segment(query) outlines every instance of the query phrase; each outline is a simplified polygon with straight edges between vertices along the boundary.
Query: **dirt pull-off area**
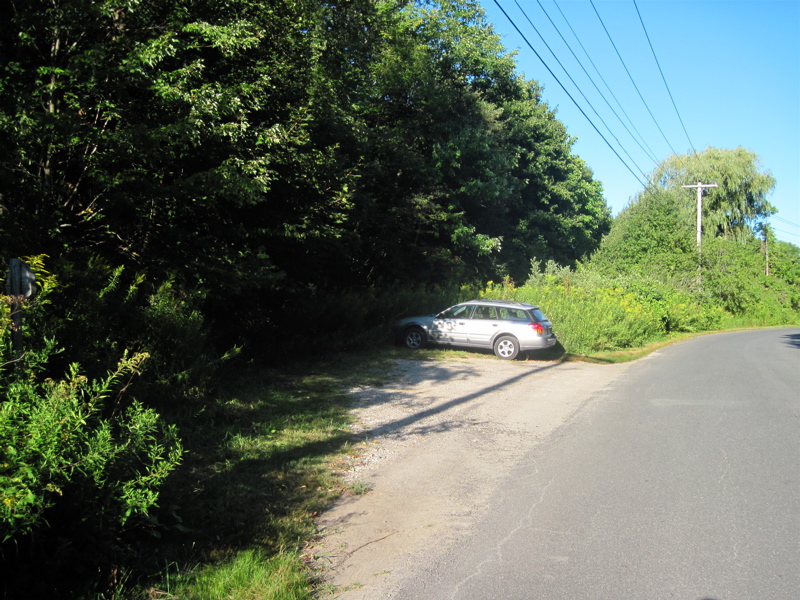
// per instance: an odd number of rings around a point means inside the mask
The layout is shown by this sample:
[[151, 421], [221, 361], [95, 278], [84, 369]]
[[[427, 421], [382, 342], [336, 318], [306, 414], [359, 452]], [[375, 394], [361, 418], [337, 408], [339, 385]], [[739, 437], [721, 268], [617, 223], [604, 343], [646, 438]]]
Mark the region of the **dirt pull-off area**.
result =
[[485, 509], [495, 486], [522, 457], [593, 400], [602, 397], [604, 388], [630, 366], [530, 361], [501, 361], [487, 356], [447, 361], [398, 360], [390, 385], [353, 389], [355, 423], [353, 431], [363, 439], [363, 451], [344, 475], [356, 487], [369, 487], [369, 492], [345, 497], [319, 518], [320, 539], [310, 551], [335, 597], [344, 600], [373, 600], [391, 598], [403, 580], [414, 575], [415, 566], [423, 564], [448, 545], [466, 535]]

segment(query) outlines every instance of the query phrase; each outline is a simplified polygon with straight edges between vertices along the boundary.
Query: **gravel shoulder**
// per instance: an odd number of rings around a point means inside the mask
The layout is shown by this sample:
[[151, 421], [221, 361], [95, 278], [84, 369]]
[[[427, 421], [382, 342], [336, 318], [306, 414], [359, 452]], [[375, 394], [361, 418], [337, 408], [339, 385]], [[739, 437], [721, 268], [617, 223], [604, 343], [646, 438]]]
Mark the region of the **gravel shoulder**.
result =
[[603, 391], [631, 365], [602, 365], [532, 361], [506, 361], [481, 356], [444, 361], [396, 360], [389, 385], [353, 389], [354, 432], [361, 440], [358, 454], [341, 476], [360, 487], [370, 488], [366, 494], [346, 496], [318, 518], [319, 539], [309, 551], [334, 597], [344, 600], [372, 600], [391, 597], [403, 580], [414, 576], [415, 566], [424, 564], [467, 533], [488, 508], [488, 501], [504, 475], [529, 451], [577, 414], [605, 395]]

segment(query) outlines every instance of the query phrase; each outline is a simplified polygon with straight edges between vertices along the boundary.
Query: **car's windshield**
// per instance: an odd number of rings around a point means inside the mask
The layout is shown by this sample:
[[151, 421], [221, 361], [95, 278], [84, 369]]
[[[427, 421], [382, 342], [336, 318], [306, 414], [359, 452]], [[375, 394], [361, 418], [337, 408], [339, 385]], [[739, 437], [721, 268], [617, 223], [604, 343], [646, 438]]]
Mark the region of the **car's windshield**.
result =
[[548, 320], [544, 314], [537, 308], [536, 309], [532, 309], [531, 311], [535, 317], [539, 322], [546, 321]]

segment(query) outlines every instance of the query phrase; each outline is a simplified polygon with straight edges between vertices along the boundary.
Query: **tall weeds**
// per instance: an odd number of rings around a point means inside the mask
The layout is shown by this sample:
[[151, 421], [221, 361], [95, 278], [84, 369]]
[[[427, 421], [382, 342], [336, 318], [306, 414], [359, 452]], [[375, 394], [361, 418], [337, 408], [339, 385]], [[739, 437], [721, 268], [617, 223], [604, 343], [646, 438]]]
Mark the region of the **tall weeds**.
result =
[[516, 286], [509, 282], [497, 284], [491, 281], [481, 293], [482, 297], [514, 300], [539, 305], [554, 324], [554, 330], [566, 351], [578, 354], [635, 347], [663, 337], [672, 332], [713, 330], [720, 327], [725, 313], [720, 307], [704, 303], [688, 293], [646, 277], [610, 278], [588, 270], [576, 271], [549, 262], [542, 270], [536, 262], [530, 277], [524, 285]]

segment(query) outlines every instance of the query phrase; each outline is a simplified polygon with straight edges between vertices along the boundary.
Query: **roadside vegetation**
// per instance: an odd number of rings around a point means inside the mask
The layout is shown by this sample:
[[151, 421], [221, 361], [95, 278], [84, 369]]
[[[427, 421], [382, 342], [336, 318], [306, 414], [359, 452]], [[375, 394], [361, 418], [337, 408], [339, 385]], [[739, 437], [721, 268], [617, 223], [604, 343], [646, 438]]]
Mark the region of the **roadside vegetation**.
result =
[[[666, 158], [652, 174], [648, 186], [613, 220], [600, 183], [572, 148], [572, 140], [534, 81], [523, 78], [473, 0], [347, 2], [234, 0], [10, 2], [0, 35], [0, 257], [24, 260], [36, 278], [33, 294], [12, 296], [12, 280], [0, 309], [0, 593], [3, 598], [94, 599], [304, 599], [326, 595], [307, 553], [316, 514], [338, 495], [365, 491], [357, 482], [345, 487], [335, 473], [355, 453], [358, 440], [349, 435], [348, 386], [381, 382], [392, 359], [410, 355], [390, 345], [389, 326], [400, 316], [438, 311], [460, 301], [483, 296], [538, 303], [552, 320], [561, 345], [530, 359], [620, 361], [684, 336], [732, 328], [800, 323], [800, 248], [776, 239], [767, 224], [774, 180], [755, 155], [739, 147]], [[696, 248], [694, 197], [680, 186], [700, 180], [721, 183], [704, 198], [702, 249]], [[424, 350], [416, 358], [460, 356], [454, 351]]]

